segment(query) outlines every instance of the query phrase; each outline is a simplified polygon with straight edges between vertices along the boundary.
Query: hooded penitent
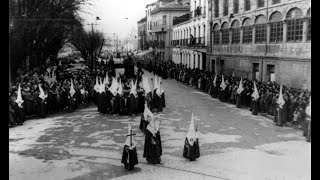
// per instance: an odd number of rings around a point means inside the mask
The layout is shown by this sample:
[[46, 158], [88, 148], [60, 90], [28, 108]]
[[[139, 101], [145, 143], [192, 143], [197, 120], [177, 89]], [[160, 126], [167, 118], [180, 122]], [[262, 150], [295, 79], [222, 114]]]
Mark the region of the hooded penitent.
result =
[[309, 104], [306, 108], [306, 114], [310, 116], [311, 118], [311, 95], [309, 99]]
[[22, 108], [22, 103], [24, 102], [22, 98], [21, 91], [20, 83], [18, 87], [17, 98], [15, 102], [19, 105], [18, 106]]
[[285, 103], [285, 102], [283, 98], [282, 90], [282, 86], [281, 84], [280, 89], [279, 96], [277, 102], [277, 103], [279, 106], [279, 108], [283, 108], [282, 107]]
[[237, 93], [240, 94], [242, 94], [240, 93], [244, 90], [243, 87], [242, 82], [242, 78], [241, 78], [238, 89], [237, 88]]
[[71, 96], [72, 98], [75, 93], [76, 92], [74, 88], [73, 81], [71, 78], [71, 83], [70, 92], [69, 92]]
[[40, 85], [41, 84], [38, 85], [40, 92], [39, 96], [43, 101], [46, 97], [47, 99], [47, 94], [46, 96], [43, 90]]
[[116, 96], [118, 88], [118, 84], [116, 79], [113, 77], [112, 78], [112, 84], [109, 89], [110, 92], [115, 96]]
[[256, 85], [255, 80], [254, 82], [254, 93], [253, 91], [252, 96], [256, 101], [259, 97], [259, 93], [257, 88]]
[[222, 74], [222, 84], [221, 82], [220, 86], [223, 90], [227, 87], [226, 86], [224, 79], [224, 76]]
[[197, 136], [197, 132], [195, 131], [194, 124], [194, 120], [193, 113], [192, 113], [190, 126], [189, 127], [189, 132], [187, 134], [187, 138], [190, 145], [193, 146], [194, 143], [198, 137]]

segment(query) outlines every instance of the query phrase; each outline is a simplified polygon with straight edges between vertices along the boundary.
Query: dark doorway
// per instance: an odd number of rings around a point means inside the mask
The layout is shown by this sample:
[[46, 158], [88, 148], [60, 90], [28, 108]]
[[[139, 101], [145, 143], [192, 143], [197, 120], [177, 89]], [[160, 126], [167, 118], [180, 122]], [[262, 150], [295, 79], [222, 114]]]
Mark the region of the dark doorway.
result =
[[206, 53], [202, 53], [202, 69], [205, 70], [206, 70]]
[[215, 72], [215, 66], [216, 60], [214, 59], [212, 59], [211, 66], [212, 69], [210, 70], [213, 72]]
[[267, 76], [266, 80], [269, 81], [275, 81], [275, 65], [267, 65]]
[[224, 62], [225, 64], [224, 60], [220, 60], [220, 73], [223, 74], [224, 72]]
[[252, 79], [255, 80], [260, 81], [260, 76], [259, 67], [259, 63], [253, 63], [252, 66]]

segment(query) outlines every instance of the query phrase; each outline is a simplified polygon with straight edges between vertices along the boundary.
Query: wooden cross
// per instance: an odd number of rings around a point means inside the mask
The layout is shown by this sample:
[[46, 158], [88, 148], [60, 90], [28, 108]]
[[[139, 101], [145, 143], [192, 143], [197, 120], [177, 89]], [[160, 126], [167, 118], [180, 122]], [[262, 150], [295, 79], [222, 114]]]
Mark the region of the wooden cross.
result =
[[130, 134], [126, 136], [130, 136], [130, 146], [132, 146], [132, 136], [136, 135], [137, 134], [132, 134], [132, 129], [130, 130]]

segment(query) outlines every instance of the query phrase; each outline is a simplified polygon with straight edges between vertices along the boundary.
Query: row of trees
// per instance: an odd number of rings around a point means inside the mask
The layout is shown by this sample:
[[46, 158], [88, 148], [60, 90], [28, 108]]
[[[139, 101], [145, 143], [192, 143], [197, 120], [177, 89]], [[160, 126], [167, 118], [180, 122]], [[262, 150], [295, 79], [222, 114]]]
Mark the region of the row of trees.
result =
[[89, 5], [89, 0], [9, 0], [9, 65], [11, 66], [9, 71], [15, 77], [17, 71], [11, 71], [19, 68], [25, 68], [27, 64], [27, 59], [29, 59], [29, 67], [32, 68], [41, 65], [46, 62], [49, 57], [51, 61], [55, 61], [58, 53], [65, 43], [70, 42], [80, 51], [84, 59], [94, 61], [94, 58], [97, 57], [101, 50], [103, 43], [103, 34], [95, 31], [87, 32], [84, 29], [82, 23], [83, 22], [78, 13], [83, 10], [80, 8], [84, 5]]

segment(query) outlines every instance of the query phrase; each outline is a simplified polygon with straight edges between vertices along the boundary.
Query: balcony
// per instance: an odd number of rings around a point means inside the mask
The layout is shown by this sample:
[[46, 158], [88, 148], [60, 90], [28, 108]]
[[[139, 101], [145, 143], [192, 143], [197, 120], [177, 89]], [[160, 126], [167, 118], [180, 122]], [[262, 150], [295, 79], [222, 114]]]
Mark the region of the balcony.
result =
[[199, 37], [197, 38], [192, 38], [192, 39], [190, 38], [186, 39], [172, 40], [171, 43], [172, 46], [181, 47], [191, 47], [200, 48], [204, 48], [206, 47], [205, 42], [205, 37]]
[[165, 47], [165, 42], [163, 41], [152, 40], [154, 41], [150, 41], [149, 43], [152, 48], [164, 49]]

